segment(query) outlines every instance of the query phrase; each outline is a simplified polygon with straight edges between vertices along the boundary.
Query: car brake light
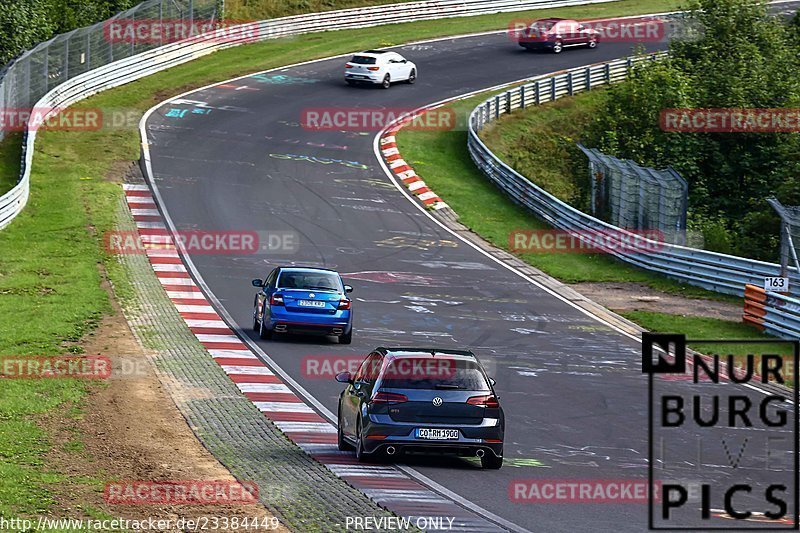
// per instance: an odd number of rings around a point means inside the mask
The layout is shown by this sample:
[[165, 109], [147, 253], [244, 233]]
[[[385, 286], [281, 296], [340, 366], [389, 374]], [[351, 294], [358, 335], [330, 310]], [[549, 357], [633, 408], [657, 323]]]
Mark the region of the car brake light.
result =
[[270, 300], [270, 305], [284, 306], [284, 302], [283, 295], [279, 294], [273, 294]]
[[349, 310], [351, 307], [351, 300], [347, 299], [341, 299], [339, 302], [338, 309], [341, 310]]
[[372, 403], [403, 403], [409, 401], [406, 395], [401, 394], [386, 392], [378, 392], [372, 400]]
[[349, 63], [348, 62], [345, 66], [345, 68], [353, 68], [353, 65]]
[[470, 397], [467, 401], [468, 404], [487, 408], [499, 408], [499, 403], [497, 399], [494, 395], [488, 395], [484, 396], [480, 396]]
[[380, 70], [380, 67], [367, 67], [367, 70], [372, 71], [376, 71]]

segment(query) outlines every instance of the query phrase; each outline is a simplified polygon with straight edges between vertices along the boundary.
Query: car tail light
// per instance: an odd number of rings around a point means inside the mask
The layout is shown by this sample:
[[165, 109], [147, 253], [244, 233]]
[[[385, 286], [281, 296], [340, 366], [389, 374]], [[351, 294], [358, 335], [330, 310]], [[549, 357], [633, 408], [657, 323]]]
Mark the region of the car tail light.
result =
[[367, 70], [372, 71], [376, 71], [380, 70], [380, 67], [367, 67]]
[[349, 63], [348, 62], [345, 66], [345, 68], [353, 68], [353, 65]]
[[279, 294], [273, 294], [270, 300], [270, 305], [283, 306], [284, 302], [283, 295]]
[[497, 399], [494, 395], [487, 395], [483, 396], [478, 396], [470, 397], [467, 401], [468, 404], [477, 406], [481, 407], [492, 408], [499, 408], [499, 403]]
[[402, 394], [386, 392], [378, 392], [372, 400], [372, 403], [403, 403], [408, 401], [408, 397]]
[[351, 300], [347, 299], [341, 299], [339, 302], [338, 309], [341, 310], [349, 310], [351, 307]]

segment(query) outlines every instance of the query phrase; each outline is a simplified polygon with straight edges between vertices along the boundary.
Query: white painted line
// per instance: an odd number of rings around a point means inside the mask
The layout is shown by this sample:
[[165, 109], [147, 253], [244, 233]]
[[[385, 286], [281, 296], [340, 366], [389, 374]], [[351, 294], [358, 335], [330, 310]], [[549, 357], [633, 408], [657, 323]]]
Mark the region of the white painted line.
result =
[[166, 226], [162, 222], [148, 221], [136, 221], [137, 228], [146, 229], [166, 229]]
[[[183, 318], [189, 327], [204, 328], [220, 328], [229, 329], [227, 324], [221, 320], [213, 320], [193, 319]], [[246, 351], [249, 353], [249, 350]]]
[[337, 432], [337, 429], [327, 422], [318, 423], [304, 422], [278, 421], [274, 421], [275, 425], [283, 432], [302, 432], [326, 434], [332, 434]]
[[260, 393], [290, 393], [291, 391], [286, 385], [278, 383], [238, 383], [237, 386], [241, 392]]
[[221, 368], [228, 374], [258, 375], [274, 375], [267, 367], [263, 366], [247, 366], [225, 365], [221, 365]]
[[135, 216], [139, 215], [160, 216], [160, 212], [156, 209], [131, 209], [131, 213]]
[[421, 200], [426, 200], [436, 198], [438, 198], [438, 196], [435, 192], [431, 191], [429, 191], [419, 195], [418, 198]]
[[148, 191], [149, 189], [147, 185], [137, 184], [123, 184], [123, 190], [140, 191]]
[[221, 358], [234, 359], [251, 360], [258, 359], [253, 353], [248, 350], [229, 350], [209, 349], [208, 351], [214, 359]]
[[411, 169], [397, 174], [397, 175], [400, 179], [405, 180], [414, 177], [419, 177], [413, 169]]
[[304, 403], [296, 402], [254, 402], [257, 408], [263, 412], [267, 413], [315, 413], [309, 406]]
[[151, 264], [152, 268], [157, 272], [187, 272], [186, 267], [182, 264]]
[[145, 247], [148, 257], [179, 257], [179, 254], [177, 253], [177, 249], [173, 247], [169, 248], [158, 247], [158, 248], [149, 247]]
[[386, 149], [382, 150], [383, 155], [387, 157], [393, 155], [399, 154], [399, 152], [398, 148], [394, 147]]
[[211, 313], [216, 314], [214, 308], [209, 305], [195, 305], [177, 304], [175, 305], [179, 313]]
[[200, 292], [166, 291], [169, 298], [172, 299], [190, 299], [206, 301], [206, 297]]
[[158, 278], [162, 285], [179, 285], [192, 286], [196, 286], [194, 282], [191, 278], [165, 278], [162, 277]]
[[390, 168], [397, 168], [402, 166], [406, 166], [408, 164], [402, 159], [397, 159], [389, 163]]
[[391, 135], [383, 138], [381, 142], [383, 143], [381, 144], [387, 144], [396, 142], [395, 136]]
[[408, 189], [413, 192], [413, 191], [426, 187], [426, 186], [425, 182], [420, 180], [421, 181], [416, 181], [409, 184], [407, 184]]
[[196, 334], [196, 336], [200, 342], [232, 342], [240, 343], [241, 341], [238, 336], [232, 334], [228, 335], [220, 334], [221, 335], [213, 334]]

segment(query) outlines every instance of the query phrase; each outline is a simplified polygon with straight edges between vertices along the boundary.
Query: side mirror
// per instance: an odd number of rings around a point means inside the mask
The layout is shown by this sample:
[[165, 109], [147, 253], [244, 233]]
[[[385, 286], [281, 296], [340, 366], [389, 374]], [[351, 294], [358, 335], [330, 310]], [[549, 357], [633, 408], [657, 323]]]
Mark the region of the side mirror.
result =
[[252, 285], [255, 287], [263, 287], [264, 285], [264, 284], [263, 280], [259, 279], [255, 279], [253, 280], [252, 281]]
[[344, 289], [346, 293], [350, 293], [353, 291], [353, 287], [349, 285], [344, 285]]
[[348, 372], [342, 372], [338, 374], [337, 374], [335, 378], [337, 382], [342, 383], [352, 383], [352, 375]]
[[493, 388], [496, 384], [496, 383], [495, 379], [490, 377], [489, 380], [490, 383]]

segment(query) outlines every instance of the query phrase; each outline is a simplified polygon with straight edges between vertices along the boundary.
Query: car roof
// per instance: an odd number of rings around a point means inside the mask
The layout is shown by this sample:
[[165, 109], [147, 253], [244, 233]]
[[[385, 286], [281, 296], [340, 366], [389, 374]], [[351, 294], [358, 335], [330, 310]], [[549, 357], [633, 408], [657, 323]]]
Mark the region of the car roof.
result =
[[380, 352], [393, 359], [408, 358], [433, 358], [444, 355], [449, 356], [456, 356], [459, 358], [477, 360], [476, 356], [471, 351], [465, 350], [441, 349], [433, 347], [379, 347], [376, 351]]
[[303, 271], [322, 272], [326, 272], [338, 274], [336, 270], [326, 268], [318, 267], [291, 266], [289, 267], [279, 267], [279, 271], [284, 272], [289, 271], [294, 272]]
[[388, 54], [389, 55], [400, 55], [395, 52], [386, 50], [368, 50], [354, 54], [354, 56], [363, 56], [379, 58], [384, 56]]

